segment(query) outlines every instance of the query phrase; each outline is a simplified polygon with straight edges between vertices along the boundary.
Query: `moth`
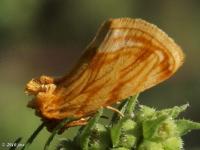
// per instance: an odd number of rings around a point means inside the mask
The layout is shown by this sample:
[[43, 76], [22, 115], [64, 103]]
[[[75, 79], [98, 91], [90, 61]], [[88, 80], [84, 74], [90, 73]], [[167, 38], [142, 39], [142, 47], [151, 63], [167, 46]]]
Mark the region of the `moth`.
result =
[[162, 82], [172, 76], [182, 64], [184, 60], [184, 55], [180, 47], [169, 36], [156, 26], [141, 19], [121, 18], [117, 19], [110, 19], [102, 24], [98, 30], [97, 34], [89, 45], [84, 51], [80, 59], [74, 68], [68, 74], [61, 78], [55, 78], [47, 76], [43, 76], [33, 79], [26, 84], [26, 92], [34, 96], [33, 100], [29, 102], [28, 106], [35, 109], [37, 113], [43, 118], [61, 120], [68, 117], [79, 118], [83, 118], [89, 116], [97, 111], [101, 107], [106, 107], [116, 103], [121, 100], [150, 88]]

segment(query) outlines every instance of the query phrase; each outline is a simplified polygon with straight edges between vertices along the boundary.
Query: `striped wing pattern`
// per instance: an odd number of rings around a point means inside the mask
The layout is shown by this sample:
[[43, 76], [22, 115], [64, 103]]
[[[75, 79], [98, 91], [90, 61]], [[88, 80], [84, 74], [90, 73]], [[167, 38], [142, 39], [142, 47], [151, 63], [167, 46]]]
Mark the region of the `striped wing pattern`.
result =
[[43, 116], [47, 118], [62, 119], [68, 117], [83, 117], [95, 112], [101, 107], [109, 106], [121, 100], [152, 87], [165, 80], [175, 73], [176, 71], [181, 65], [183, 63], [184, 55], [181, 49], [175, 42], [156, 26], [140, 19], [135, 19], [124, 18], [120, 19], [111, 19], [104, 23], [102, 25], [98, 31], [96, 36], [86, 49], [75, 68], [67, 75], [59, 80], [54, 82], [56, 89], [52, 92], [39, 92], [34, 100], [35, 108], [39, 110]]

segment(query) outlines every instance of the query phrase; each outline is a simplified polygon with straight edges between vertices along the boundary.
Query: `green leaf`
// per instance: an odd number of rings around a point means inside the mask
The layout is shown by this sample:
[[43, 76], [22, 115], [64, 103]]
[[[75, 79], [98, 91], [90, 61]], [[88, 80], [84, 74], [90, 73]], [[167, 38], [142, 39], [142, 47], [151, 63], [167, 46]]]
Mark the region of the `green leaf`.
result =
[[[123, 100], [123, 102], [118, 106], [118, 110], [120, 110], [124, 115], [125, 116], [132, 117], [133, 112], [137, 103], [137, 99], [139, 95], [140, 94], [136, 94], [135, 96], [128, 97], [127, 99]], [[116, 122], [120, 119], [118, 114], [116, 113], [114, 113], [112, 118], [111, 121], [112, 124]]]
[[[121, 112], [124, 114], [126, 107], [128, 103], [128, 98], [124, 100], [123, 100], [117, 108], [119, 111], [120, 109], [120, 113]], [[111, 125], [115, 123], [120, 119], [119, 114], [115, 113], [113, 113], [111, 120]]]
[[132, 118], [133, 111], [137, 102], [137, 98], [139, 94], [136, 95], [131, 97], [130, 97], [124, 105], [123, 103], [123, 108], [122, 106], [121, 111], [124, 111], [124, 117], [121, 119], [120, 119], [112, 125], [112, 127], [110, 131], [111, 135], [111, 139], [113, 146], [113, 147], [117, 147], [119, 144], [121, 133], [122, 127], [127, 120]]
[[195, 122], [188, 120], [184, 119], [180, 119], [176, 121], [176, 123], [180, 136], [184, 135], [191, 131], [192, 130], [196, 129], [200, 129], [200, 123]]
[[124, 147], [129, 148], [133, 147], [136, 144], [137, 140], [137, 138], [141, 135], [138, 133], [141, 131], [137, 128], [137, 124], [133, 120], [126, 117], [124, 117], [111, 127], [110, 131], [113, 148], [124, 146]]
[[113, 148], [109, 150], [130, 150], [130, 149], [123, 147], [119, 147], [117, 148]]
[[96, 123], [94, 127], [91, 131], [90, 134], [89, 149], [92, 150], [107, 150], [111, 144], [109, 133], [107, 128], [103, 125], [99, 123]]
[[75, 145], [73, 141], [69, 140], [63, 140], [58, 144], [56, 149], [58, 150], [62, 150], [60, 149], [65, 150], [73, 150], [78, 149]]
[[44, 150], [48, 150], [50, 145], [50, 144], [55, 136], [60, 130], [61, 129], [63, 128], [65, 124], [74, 120], [75, 119], [69, 118], [67, 118], [65, 119], [58, 124], [53, 130], [51, 134], [47, 140], [44, 147]]
[[135, 106], [136, 106], [138, 99], [137, 101], [139, 94], [134, 95], [136, 96], [131, 96], [128, 101], [124, 114], [124, 116], [126, 116], [130, 118], [132, 118], [133, 111], [135, 110]]
[[117, 147], [118, 146], [121, 134], [121, 131], [123, 123], [128, 119], [125, 117], [121, 119], [115, 124], [114, 123], [110, 131], [111, 137], [111, 139], [113, 147]]
[[179, 117], [178, 116], [179, 114], [184, 111], [189, 107], [189, 104], [187, 104], [180, 106], [176, 106], [172, 108], [164, 109], [160, 111], [157, 111], [157, 115], [161, 115], [166, 114], [172, 117], [173, 118]]
[[138, 139], [142, 136], [141, 135], [140, 133], [142, 132], [137, 126], [136, 122], [131, 119], [127, 119], [125, 122], [124, 120], [121, 130], [120, 140], [118, 145], [121, 147], [125, 147], [130, 149], [134, 147], [135, 147], [136, 144]]
[[161, 125], [167, 118], [167, 116], [163, 116], [155, 119], [150, 120], [146, 120], [142, 123], [143, 131], [143, 135], [144, 139], [151, 140], [154, 138], [155, 138], [155, 137], [157, 133], [157, 131]]
[[164, 149], [167, 150], [181, 150], [183, 147], [183, 142], [181, 138], [179, 137], [173, 137], [166, 139], [162, 144]]
[[82, 149], [83, 150], [88, 150], [88, 146], [90, 134], [90, 132], [98, 121], [103, 112], [103, 109], [100, 109], [96, 115], [91, 119], [90, 120], [86, 126], [85, 126], [81, 132], [79, 138], [78, 136], [79, 143], [80, 141], [80, 146]]
[[157, 141], [161, 141], [166, 140], [166, 139], [174, 136], [178, 136], [179, 135], [177, 129], [177, 127], [175, 121], [170, 117], [166, 116], [162, 116], [154, 120], [146, 121], [143, 124], [143, 134], [145, 139]]
[[16, 144], [16, 146], [10, 147], [10, 149], [8, 150], [15, 150], [16, 149], [18, 144], [19, 144], [22, 139], [21, 137], [20, 137], [16, 139], [13, 144]]
[[145, 140], [142, 144], [141, 143], [138, 149], [139, 150], [165, 150], [162, 145], [161, 143], [152, 142], [152, 141]]
[[42, 123], [33, 133], [29, 138], [25, 144], [22, 148], [21, 150], [26, 150], [34, 140], [42, 129], [44, 128], [45, 123]]
[[136, 114], [136, 118], [137, 122], [142, 122], [146, 120], [152, 119], [155, 114], [156, 110], [155, 109], [144, 105], [140, 105], [140, 109], [139, 110]]
[[120, 139], [119, 147], [120, 146], [121, 146], [128, 149], [131, 149], [136, 147], [137, 137], [131, 134], [124, 134]]

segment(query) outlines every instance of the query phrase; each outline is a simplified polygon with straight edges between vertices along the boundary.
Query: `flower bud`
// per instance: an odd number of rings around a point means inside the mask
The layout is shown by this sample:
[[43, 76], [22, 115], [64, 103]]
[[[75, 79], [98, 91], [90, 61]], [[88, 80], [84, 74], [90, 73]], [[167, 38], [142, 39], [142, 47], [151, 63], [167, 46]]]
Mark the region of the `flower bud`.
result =
[[92, 130], [90, 136], [89, 146], [89, 150], [103, 150], [108, 149], [108, 147], [110, 144], [109, 134], [106, 127], [104, 125], [97, 123], [93, 129]]
[[131, 149], [129, 148], [133, 148], [136, 144], [137, 140], [137, 136], [138, 132], [136, 128], [137, 127], [135, 121], [134, 121], [131, 119], [127, 119], [123, 124], [122, 126], [120, 140], [119, 146], [125, 147]]
[[162, 144], [165, 150], [179, 150], [183, 148], [183, 142], [181, 138], [179, 137], [173, 137], [171, 138], [170, 138], [164, 141], [163, 144]]
[[141, 144], [140, 145], [138, 149], [139, 150], [165, 150], [162, 145], [163, 144], [149, 141], [145, 141]]

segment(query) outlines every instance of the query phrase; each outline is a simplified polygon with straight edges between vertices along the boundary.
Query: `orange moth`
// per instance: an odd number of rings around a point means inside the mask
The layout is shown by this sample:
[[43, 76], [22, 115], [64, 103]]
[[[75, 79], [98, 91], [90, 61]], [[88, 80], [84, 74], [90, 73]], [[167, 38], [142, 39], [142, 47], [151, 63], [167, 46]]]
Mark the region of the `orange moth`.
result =
[[26, 86], [26, 91], [30, 94], [34, 95], [34, 99], [30, 102], [28, 106], [34, 108], [39, 115], [43, 118], [51, 120], [52, 119], [61, 120], [68, 117], [79, 118], [83, 118], [89, 116], [97, 111], [101, 107], [106, 107], [135, 94], [150, 88], [167, 79], [175, 73], [182, 64], [184, 59], [184, 55], [180, 47], [165, 33], [156, 26], [141, 19], [119, 18], [121, 19], [110, 19], [101, 25], [96, 35], [84, 52], [77, 64], [70, 73], [61, 78], [56, 78], [45, 76], [30, 80]]

